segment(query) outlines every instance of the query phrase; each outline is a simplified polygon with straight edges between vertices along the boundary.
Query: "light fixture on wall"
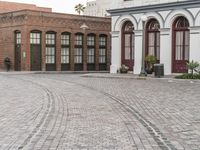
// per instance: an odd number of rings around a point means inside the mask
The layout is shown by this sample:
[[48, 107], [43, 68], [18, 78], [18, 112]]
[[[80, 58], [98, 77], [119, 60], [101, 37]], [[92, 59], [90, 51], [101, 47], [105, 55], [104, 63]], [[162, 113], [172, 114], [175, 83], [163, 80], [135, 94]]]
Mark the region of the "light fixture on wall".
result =
[[86, 25], [85, 21], [86, 23], [86, 16], [83, 16], [84, 23], [83, 21], [83, 24], [80, 26], [80, 30], [81, 28], [85, 34], [85, 31], [89, 29], [88, 25]]
[[85, 31], [86, 30], [90, 28], [86, 25], [85, 21], [80, 27], [81, 29]]
[[145, 70], [145, 61], [144, 63], [145, 59], [145, 24], [148, 19], [149, 18], [145, 15], [144, 15], [142, 16], [141, 17], [142, 25], [143, 29], [143, 33], [142, 37], [143, 35], [142, 42], [142, 56], [141, 69], [140, 76], [147, 76], [147, 74]]

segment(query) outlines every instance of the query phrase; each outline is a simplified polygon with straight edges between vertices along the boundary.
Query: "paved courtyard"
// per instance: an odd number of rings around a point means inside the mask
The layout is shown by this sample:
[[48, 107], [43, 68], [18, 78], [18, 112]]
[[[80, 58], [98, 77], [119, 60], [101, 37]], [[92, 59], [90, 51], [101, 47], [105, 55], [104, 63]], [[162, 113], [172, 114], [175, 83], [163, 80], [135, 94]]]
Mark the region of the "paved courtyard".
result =
[[109, 78], [99, 78], [81, 77], [81, 75], [65, 74], [6, 74], [0, 74], [0, 150], [80, 150], [175, 150], [200, 150], [200, 82], [180, 81], [175, 81], [164, 79], [155, 79], [143, 80], [131, 79]]

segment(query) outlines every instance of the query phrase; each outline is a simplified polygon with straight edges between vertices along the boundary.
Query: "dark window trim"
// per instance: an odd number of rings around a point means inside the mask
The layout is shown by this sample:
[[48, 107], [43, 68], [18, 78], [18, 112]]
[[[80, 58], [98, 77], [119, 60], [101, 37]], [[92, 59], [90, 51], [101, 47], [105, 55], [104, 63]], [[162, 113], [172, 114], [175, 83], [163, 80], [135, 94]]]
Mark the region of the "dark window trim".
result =
[[[45, 34], [45, 45], [46, 43], [45, 47], [46, 45], [45, 50], [45, 59], [47, 57], [46, 50], [47, 47], [51, 47], [55, 49], [55, 54], [53, 55], [47, 55], [50, 56], [54, 56], [54, 63], [46, 63], [45, 61], [46, 65], [56, 65], [56, 32], [52, 31], [47, 31]], [[47, 44], [46, 41], [46, 35], [49, 34], [54, 34], [55, 35], [54, 44]]]
[[[22, 35], [21, 31], [17, 30], [14, 32], [15, 36], [15, 40], [14, 38], [15, 41], [15, 45], [21, 45], [22, 41]], [[21, 35], [20, 39], [20, 43], [16, 42], [18, 41], [17, 34], [20, 34]]]
[[[92, 33], [91, 33], [87, 35], [87, 56], [88, 60], [87, 58], [87, 64], [95, 64], [96, 56], [96, 34]], [[88, 45], [88, 37], [93, 37], [94, 39], [93, 43], [94, 41], [94, 45]], [[94, 49], [94, 55], [89, 55], [89, 49]], [[88, 62], [89, 57], [93, 57], [94, 61], [93, 63]]]
[[[71, 59], [70, 55], [71, 49], [71, 33], [69, 32], [62, 32], [61, 35], [61, 42], [60, 40], [61, 44], [61, 51], [63, 47], [64, 48], [69, 48], [69, 55], [62, 55], [62, 54], [61, 52], [61, 57], [64, 56], [68, 56], [69, 58], [69, 63], [62, 63], [61, 61], [61, 64], [70, 64]], [[69, 35], [69, 44], [67, 45], [63, 45], [62, 42], [62, 35]]]
[[130, 54], [130, 58], [132, 58], [134, 62], [134, 57], [133, 59], [132, 54], [135, 49], [135, 45], [133, 45], [132, 41], [134, 38], [134, 28], [133, 26], [132, 30], [128, 31], [125, 31], [125, 28], [127, 24], [131, 23], [132, 24], [130, 21], [126, 21], [128, 22], [125, 22], [122, 28], [122, 55], [121, 55], [123, 60], [124, 58], [125, 60], [125, 35], [130, 35], [130, 49], [131, 53]]
[[[181, 73], [188, 72], [188, 69], [181, 69], [177, 69], [177, 62], [182, 62], [182, 66], [180, 67], [184, 67], [186, 68], [186, 62], [190, 61], [189, 60], [185, 60], [185, 47], [186, 49], [185, 41], [185, 37], [186, 37], [185, 33], [190, 31], [189, 28], [190, 27], [189, 22], [187, 18], [183, 16], [178, 16], [180, 17], [177, 17], [174, 21], [172, 25], [172, 72], [175, 73], [182, 71], [181, 72]], [[179, 31], [183, 31], [183, 39], [184, 37], [183, 44], [183, 51], [182, 58], [184, 59], [180, 60], [176, 60], [176, 45], [177, 47], [176, 40], [176, 33]], [[181, 27], [176, 27], [176, 25], [177, 21], [181, 21], [180, 20], [187, 22], [184, 24], [187, 26]], [[189, 42], [187, 46], [190, 46], [190, 44]], [[190, 52], [190, 49], [189, 50]], [[184, 63], [184, 66], [183, 65]]]
[[[99, 37], [100, 40], [100, 37], [105, 37], [105, 41], [106, 39], [105, 44], [106, 45], [99, 45], [99, 49], [105, 49], [105, 56], [105, 62], [103, 63], [98, 62], [100, 63], [98, 64], [107, 64], [107, 56], [108, 58], [107, 53], [107, 48], [108, 42], [107, 44], [108, 40], [108, 36], [105, 34], [100, 34]], [[100, 56], [99, 54], [99, 59], [100, 57], [104, 56], [104, 55], [102, 55]], [[99, 42], [100, 42], [100, 41], [99, 40]]]
[[[79, 32], [75, 34], [75, 40], [74, 38], [75, 41], [74, 52], [76, 48], [81, 48], [82, 50], [82, 55], [75, 55], [75, 52], [74, 55], [74, 64], [83, 64], [83, 58], [84, 48], [84, 44], [83, 46], [84, 42], [84, 34]], [[76, 45], [76, 40], [77, 42], [76, 37], [77, 36], [78, 36], [81, 35], [82, 37], [82, 45]], [[79, 56], [81, 56], [81, 61], [82, 59], [81, 63], [77, 63], [75, 62], [75, 58]]]
[[[176, 38], [176, 33], [179, 31], [183, 31], [183, 39], [184, 39], [182, 44], [184, 45], [179, 45], [183, 47], [183, 55], [182, 57], [184, 61], [185, 59], [185, 49], [186, 47], [185, 41], [186, 35], [185, 36], [186, 31], [189, 31], [189, 23], [187, 19], [185, 17], [181, 16], [182, 17], [177, 17], [174, 22], [173, 25], [173, 59], [176, 60], [176, 53], [175, 55], [176, 51], [176, 45], [177, 47]], [[183, 19], [188, 22], [187, 26], [183, 27], [177, 27], [175, 26], [177, 22], [178, 21], [180, 20], [178, 19]], [[186, 46], [189, 46], [190, 46], [190, 42], [189, 45]]]
[[[32, 30], [29, 35], [31, 35], [31, 33], [39, 33], [40, 35], [40, 44], [32, 43], [30, 41], [30, 45], [42, 45], [42, 32], [38, 30]], [[31, 36], [30, 39], [28, 40], [31, 40]], [[37, 39], [37, 38], [36, 37], [36, 39]]]

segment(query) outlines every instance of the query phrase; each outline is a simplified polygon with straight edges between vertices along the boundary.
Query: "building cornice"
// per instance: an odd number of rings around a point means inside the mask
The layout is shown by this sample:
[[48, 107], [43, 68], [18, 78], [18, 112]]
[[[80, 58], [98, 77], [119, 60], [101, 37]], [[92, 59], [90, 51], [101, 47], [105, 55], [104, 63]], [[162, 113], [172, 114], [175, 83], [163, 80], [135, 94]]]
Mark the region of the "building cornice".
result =
[[150, 5], [146, 5], [134, 7], [128, 7], [116, 9], [111, 9], [106, 11], [109, 13], [113, 16], [117, 16], [122, 14], [133, 13], [142, 13], [156, 11], [164, 11], [178, 9], [193, 8], [200, 7], [200, 0], [190, 0], [186, 1], [174, 2], [168, 3], [156, 4]]
[[41, 17], [52, 18], [63, 19], [80, 20], [87, 21], [104, 22], [109, 23], [111, 22], [111, 18], [109, 17], [98, 17], [90, 16], [80, 15], [68, 14], [62, 13], [48, 12], [40, 11], [30, 10], [26, 9], [28, 10], [23, 10], [15, 11], [4, 13], [0, 13], [0, 19], [3, 18], [11, 18], [19, 16], [32, 16]]

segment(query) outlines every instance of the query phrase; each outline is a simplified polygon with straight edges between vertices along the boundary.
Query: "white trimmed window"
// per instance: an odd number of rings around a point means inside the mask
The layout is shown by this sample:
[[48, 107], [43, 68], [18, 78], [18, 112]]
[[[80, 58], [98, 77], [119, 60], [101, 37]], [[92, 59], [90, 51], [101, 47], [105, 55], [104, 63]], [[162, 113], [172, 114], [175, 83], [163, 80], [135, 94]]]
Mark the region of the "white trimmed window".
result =
[[53, 33], [47, 33], [46, 36], [46, 44], [49, 45], [55, 45], [55, 34]]
[[70, 35], [68, 34], [62, 34], [61, 37], [61, 45], [70, 45]]
[[56, 49], [55, 40], [56, 34], [54, 33], [46, 33], [46, 64], [55, 64]]
[[70, 62], [70, 33], [62, 33], [61, 36], [61, 64], [69, 64]]
[[75, 37], [75, 45], [80, 46], [84, 45], [83, 44], [83, 35], [79, 34], [78, 33]]
[[21, 44], [21, 34], [22, 33], [18, 32], [16, 34], [16, 44]]
[[106, 46], [106, 37], [105, 36], [101, 36], [100, 38], [99, 36], [99, 46]]
[[46, 47], [46, 64], [54, 64], [55, 62], [55, 47]]
[[95, 35], [93, 34], [89, 34], [87, 37], [87, 50], [88, 48], [87, 53], [87, 63], [90, 64], [94, 64], [95, 62]]
[[105, 63], [106, 63], [106, 49], [104, 48], [100, 48], [99, 51], [99, 63], [102, 63], [100, 64]]
[[90, 46], [95, 46], [95, 36], [92, 35], [91, 37], [90, 34], [87, 38], [87, 45]]
[[95, 49], [93, 48], [88, 48], [88, 52], [87, 63], [92, 64], [96, 63], [95, 62]]
[[34, 33], [30, 33], [30, 44], [41, 44], [41, 34], [40, 33], [36, 33], [32, 32]]
[[82, 48], [75, 48], [74, 53], [74, 63], [79, 64], [83, 63], [82, 62]]
[[61, 48], [61, 63], [63, 64], [67, 64], [71, 61], [69, 61], [69, 55], [70, 57], [69, 52], [69, 48], [68, 47], [65, 47]]
[[106, 56], [107, 52], [107, 36], [105, 35], [101, 35], [99, 38], [99, 63], [102, 64], [106, 64], [106, 58], [107, 54]]
[[77, 64], [82, 64], [83, 62], [82, 63], [83, 55], [83, 34], [79, 33], [78, 32], [75, 36], [75, 42], [74, 57], [74, 63]]

